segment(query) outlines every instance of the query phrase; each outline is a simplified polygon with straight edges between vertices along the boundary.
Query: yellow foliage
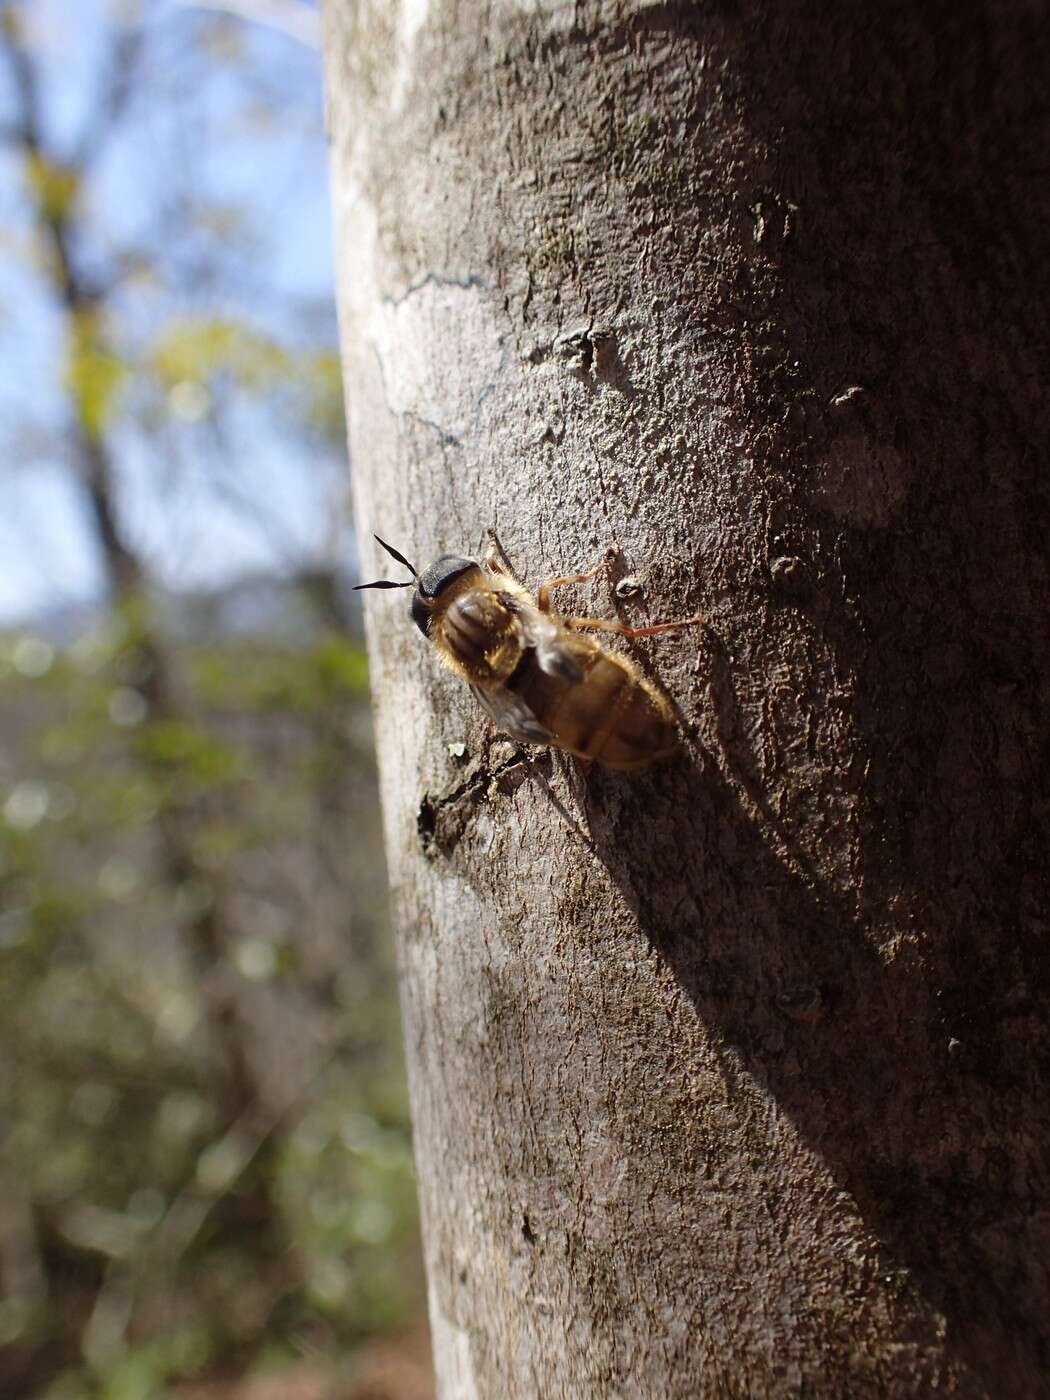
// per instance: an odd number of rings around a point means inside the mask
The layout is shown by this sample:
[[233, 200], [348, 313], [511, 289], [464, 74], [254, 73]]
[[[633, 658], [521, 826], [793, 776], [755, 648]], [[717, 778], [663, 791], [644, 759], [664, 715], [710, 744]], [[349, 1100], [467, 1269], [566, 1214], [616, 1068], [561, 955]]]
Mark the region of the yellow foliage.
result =
[[75, 168], [47, 159], [35, 150], [27, 155], [25, 163], [25, 178], [30, 193], [42, 215], [50, 222], [57, 222], [68, 218], [78, 197], [80, 186], [80, 172]]
[[234, 321], [220, 318], [177, 323], [166, 330], [154, 347], [152, 358], [154, 371], [162, 381], [172, 385], [189, 381], [205, 381], [218, 374], [227, 373], [241, 386], [258, 391], [288, 377], [291, 372], [290, 359], [286, 351], [270, 338]]
[[338, 354], [333, 350], [301, 350], [283, 345], [272, 337], [245, 324], [229, 319], [183, 320], [167, 327], [155, 342], [149, 359], [150, 367], [161, 385], [185, 398], [188, 385], [207, 390], [212, 381], [224, 375], [235, 387], [248, 393], [273, 395], [274, 391], [286, 391], [294, 395], [300, 417], [310, 427], [337, 441], [343, 434], [342, 386]]
[[127, 373], [126, 366], [106, 343], [99, 314], [92, 310], [82, 310], [73, 316], [67, 348], [66, 384], [75, 402], [77, 417], [88, 436], [97, 441], [111, 421], [119, 390]]

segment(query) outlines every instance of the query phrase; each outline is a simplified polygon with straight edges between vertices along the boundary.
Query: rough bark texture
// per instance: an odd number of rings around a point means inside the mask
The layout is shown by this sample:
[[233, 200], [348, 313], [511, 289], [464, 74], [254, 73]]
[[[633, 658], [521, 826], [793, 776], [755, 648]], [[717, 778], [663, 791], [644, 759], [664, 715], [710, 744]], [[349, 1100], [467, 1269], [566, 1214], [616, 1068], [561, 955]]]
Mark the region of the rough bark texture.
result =
[[599, 581], [575, 601], [638, 622], [704, 609], [710, 625], [633, 649], [680, 704], [689, 744], [683, 761], [631, 777], [541, 758], [538, 775], [486, 732], [467, 690], [439, 669], [406, 615], [405, 594], [371, 595], [369, 629], [439, 1382], [444, 1397], [1043, 1395], [1050, 1380], [1047, 1048], [1048, 337], [1050, 48], [1045, 4], [674, 4], [329, 0], [327, 46], [338, 252], [357, 508], [367, 577], [391, 573], [368, 539], [373, 527], [423, 566], [444, 550], [472, 553], [491, 526], [528, 582], [593, 563], [612, 540], [645, 591], [622, 603]]

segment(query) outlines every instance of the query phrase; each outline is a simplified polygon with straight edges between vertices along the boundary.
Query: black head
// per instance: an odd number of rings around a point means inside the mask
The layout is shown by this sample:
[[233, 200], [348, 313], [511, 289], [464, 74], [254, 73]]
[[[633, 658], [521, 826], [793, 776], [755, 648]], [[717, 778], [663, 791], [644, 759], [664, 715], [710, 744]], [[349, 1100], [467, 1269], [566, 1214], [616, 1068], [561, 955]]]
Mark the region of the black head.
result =
[[[411, 605], [411, 617], [422, 633], [428, 635], [434, 600], [455, 581], [471, 569], [478, 567], [476, 562], [461, 556], [442, 555], [420, 575], [412, 564], [402, 555], [378, 536], [374, 536], [378, 543], [399, 562], [409, 569], [417, 586]], [[411, 587], [412, 580], [401, 583], [385, 580], [379, 580], [369, 584], [358, 585], [356, 589]]]
[[437, 599], [443, 591], [470, 570], [477, 567], [476, 562], [464, 557], [444, 554], [428, 567], [419, 579], [419, 586], [413, 598], [411, 609], [412, 619], [423, 633], [427, 635], [432, 612], [433, 601]]

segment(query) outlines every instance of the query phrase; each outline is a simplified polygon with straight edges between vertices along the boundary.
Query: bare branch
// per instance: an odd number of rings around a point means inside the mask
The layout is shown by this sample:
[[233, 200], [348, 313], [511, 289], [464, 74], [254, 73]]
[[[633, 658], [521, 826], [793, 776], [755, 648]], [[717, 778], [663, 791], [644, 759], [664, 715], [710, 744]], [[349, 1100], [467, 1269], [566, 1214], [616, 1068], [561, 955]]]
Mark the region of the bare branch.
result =
[[110, 69], [104, 83], [102, 92], [92, 108], [92, 113], [76, 145], [72, 159], [74, 164], [83, 169], [96, 157], [115, 128], [130, 99], [134, 94], [138, 61], [143, 47], [144, 33], [141, 25], [132, 25], [122, 29], [114, 43]]
[[15, 121], [9, 125], [10, 139], [21, 143], [28, 149], [41, 147], [39, 112], [39, 86], [37, 74], [28, 50], [21, 39], [19, 18], [14, 6], [7, 3], [0, 11], [0, 49], [6, 56], [13, 79], [18, 109]]

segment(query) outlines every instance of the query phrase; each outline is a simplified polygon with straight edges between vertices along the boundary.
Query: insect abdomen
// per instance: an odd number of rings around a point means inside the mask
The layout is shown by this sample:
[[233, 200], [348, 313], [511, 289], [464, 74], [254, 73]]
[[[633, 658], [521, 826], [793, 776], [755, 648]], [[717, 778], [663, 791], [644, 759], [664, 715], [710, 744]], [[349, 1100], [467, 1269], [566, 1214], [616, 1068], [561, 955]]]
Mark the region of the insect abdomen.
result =
[[543, 672], [533, 652], [526, 653], [507, 686], [521, 696], [540, 722], [549, 730], [558, 746], [609, 767], [625, 769], [642, 767], [672, 754], [678, 742], [668, 702], [639, 677], [624, 659], [595, 646], [589, 656], [580, 657], [585, 676], [573, 684]]

